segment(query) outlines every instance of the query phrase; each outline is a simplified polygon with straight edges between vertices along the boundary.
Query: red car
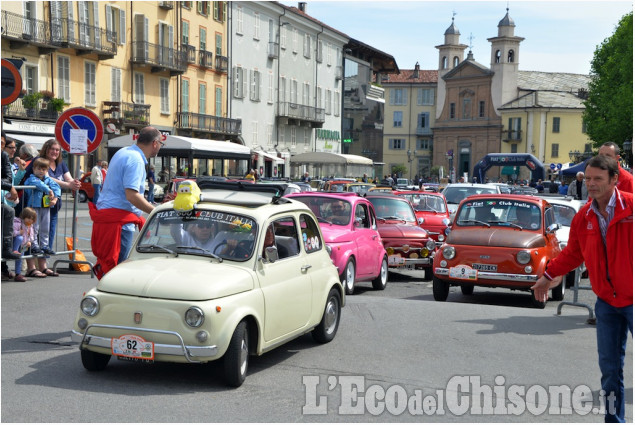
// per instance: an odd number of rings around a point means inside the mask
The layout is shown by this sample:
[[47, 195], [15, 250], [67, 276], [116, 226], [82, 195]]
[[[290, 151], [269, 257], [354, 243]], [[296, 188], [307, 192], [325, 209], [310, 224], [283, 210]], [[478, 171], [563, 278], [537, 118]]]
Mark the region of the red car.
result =
[[424, 269], [426, 281], [432, 279], [432, 261], [435, 254], [436, 245], [435, 240], [430, 237], [426, 231], [420, 227], [413, 208], [409, 201], [402, 197], [393, 194], [381, 193], [375, 193], [371, 191], [365, 196], [374, 206], [377, 217], [378, 229], [388, 256], [388, 266], [394, 270], [407, 269]]
[[[446, 301], [450, 286], [460, 286], [464, 295], [472, 295], [475, 286], [490, 287], [502, 287], [511, 289], [528, 291], [543, 273], [549, 261], [558, 255], [561, 250], [556, 232], [560, 227], [555, 218], [554, 209], [546, 200], [534, 196], [503, 194], [471, 195], [460, 202], [450, 233], [434, 259], [433, 295], [436, 301]], [[565, 285], [564, 282], [552, 290], [552, 299], [560, 301], [564, 296]], [[532, 294], [531, 298], [535, 307], [544, 308], [546, 303], [537, 301]]]
[[404, 197], [410, 201], [415, 211], [416, 216], [421, 227], [426, 230], [431, 237], [440, 245], [445, 240], [451, 222], [445, 198], [442, 194], [434, 192], [422, 191], [398, 191], [394, 194]]
[[[83, 203], [88, 201], [88, 200], [92, 201], [94, 194], [94, 189], [91, 182], [90, 175], [91, 177], [91, 171], [83, 175], [80, 179], [80, 188], [78, 192], [79, 194], [79, 202]], [[73, 197], [75, 192], [72, 190]]]

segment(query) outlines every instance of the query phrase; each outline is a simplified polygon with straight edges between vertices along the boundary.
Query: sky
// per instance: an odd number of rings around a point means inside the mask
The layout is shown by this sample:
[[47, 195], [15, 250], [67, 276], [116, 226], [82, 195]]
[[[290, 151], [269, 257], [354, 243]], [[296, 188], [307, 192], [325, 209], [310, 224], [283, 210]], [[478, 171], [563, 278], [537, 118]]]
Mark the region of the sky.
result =
[[[307, 14], [355, 39], [393, 56], [400, 69], [413, 69], [417, 61], [421, 69], [436, 70], [438, 66], [438, 51], [434, 46], [444, 44], [444, 32], [450, 25], [454, 13], [455, 23], [460, 32], [460, 42], [472, 47], [475, 60], [482, 65], [490, 66], [491, 45], [486, 39], [497, 36], [497, 24], [505, 15], [507, 6], [515, 25], [515, 35], [526, 38], [520, 45], [519, 60], [519, 70], [588, 74], [595, 49], [607, 38], [612, 35], [621, 17], [633, 10], [633, 1], [467, 1], [320, 1], [307, 1]], [[282, 1], [285, 5], [297, 7], [298, 2]]]

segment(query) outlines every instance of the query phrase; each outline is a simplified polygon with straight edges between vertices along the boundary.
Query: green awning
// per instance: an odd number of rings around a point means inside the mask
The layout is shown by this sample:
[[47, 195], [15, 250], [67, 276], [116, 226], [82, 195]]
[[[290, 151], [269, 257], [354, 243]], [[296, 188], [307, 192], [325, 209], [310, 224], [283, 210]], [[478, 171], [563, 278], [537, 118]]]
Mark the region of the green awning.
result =
[[504, 175], [511, 175], [518, 174], [518, 167], [516, 166], [504, 166], [502, 169], [501, 174]]

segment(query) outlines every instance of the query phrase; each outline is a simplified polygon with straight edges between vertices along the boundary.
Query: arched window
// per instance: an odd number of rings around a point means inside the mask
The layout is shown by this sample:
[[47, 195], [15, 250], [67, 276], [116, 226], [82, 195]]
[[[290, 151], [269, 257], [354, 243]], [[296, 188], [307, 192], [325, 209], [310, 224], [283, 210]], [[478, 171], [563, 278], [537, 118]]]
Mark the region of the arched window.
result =
[[458, 56], [455, 56], [453, 59], [453, 68], [457, 66], [458, 66], [459, 62], [459, 60]]
[[509, 63], [513, 63], [514, 61], [514, 51], [510, 49], [508, 53], [507, 62]]
[[445, 55], [442, 59], [442, 69], [447, 69], [448, 67], [448, 60], [446, 56]]
[[494, 61], [496, 63], [500, 63], [501, 55], [500, 49], [495, 52], [495, 56]]

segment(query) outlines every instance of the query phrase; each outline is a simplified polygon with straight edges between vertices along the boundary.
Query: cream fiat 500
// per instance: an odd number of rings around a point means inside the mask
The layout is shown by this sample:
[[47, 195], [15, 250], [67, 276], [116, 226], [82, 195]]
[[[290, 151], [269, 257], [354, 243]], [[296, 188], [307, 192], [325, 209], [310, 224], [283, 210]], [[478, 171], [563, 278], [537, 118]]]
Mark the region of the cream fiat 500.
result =
[[113, 356], [124, 361], [201, 363], [222, 359], [223, 380], [230, 386], [240, 386], [246, 377], [249, 355], [260, 355], [307, 332], [319, 343], [331, 342], [338, 330], [341, 308], [345, 302], [344, 291], [313, 213], [305, 204], [282, 197], [285, 185], [270, 185], [210, 182], [199, 179], [200, 197], [191, 202], [189, 210], [175, 209], [176, 200], [163, 205], [152, 212], [134, 244], [128, 259], [107, 273], [98, 284], [82, 298], [72, 333], [72, 340], [78, 342], [83, 366], [90, 371], [103, 370]]

